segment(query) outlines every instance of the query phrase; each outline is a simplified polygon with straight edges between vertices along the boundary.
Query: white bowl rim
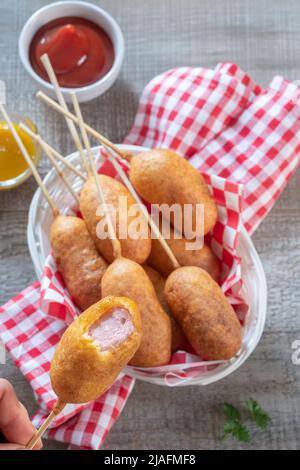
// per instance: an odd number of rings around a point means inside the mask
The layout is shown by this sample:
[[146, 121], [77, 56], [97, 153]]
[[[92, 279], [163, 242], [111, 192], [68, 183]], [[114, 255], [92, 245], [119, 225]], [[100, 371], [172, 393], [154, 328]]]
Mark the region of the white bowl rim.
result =
[[23, 46], [25, 33], [26, 34], [27, 30], [40, 14], [55, 7], [61, 7], [69, 5], [81, 5], [82, 7], [96, 11], [109, 22], [116, 36], [116, 40], [118, 43], [118, 48], [114, 47], [115, 55], [113, 64], [110, 70], [100, 79], [92, 84], [80, 87], [69, 88], [65, 87], [60, 87], [63, 94], [67, 94], [71, 92], [78, 93], [83, 93], [86, 91], [92, 91], [110, 80], [113, 75], [118, 74], [123, 62], [125, 53], [125, 43], [122, 31], [116, 20], [107, 11], [96, 5], [88, 2], [77, 0], [62, 0], [46, 5], [35, 12], [28, 18], [21, 31], [18, 43], [19, 55], [22, 63], [28, 73], [40, 86], [52, 91], [54, 90], [53, 85], [40, 77], [35, 71], [31, 65], [26, 53]]
[[[244, 356], [240, 355], [210, 371], [202, 373], [200, 377], [192, 378], [185, 382], [180, 382], [175, 385], [167, 384], [164, 379], [156, 376], [144, 376], [142, 367], [140, 375], [138, 368], [127, 366], [123, 372], [136, 379], [155, 384], [165, 386], [183, 386], [196, 385], [205, 386], [221, 380], [231, 374], [243, 364], [254, 351], [261, 338], [264, 328], [266, 320], [267, 302], [267, 285], [264, 270], [260, 259], [248, 232], [242, 224], [241, 231], [240, 243], [244, 243], [248, 248], [249, 263], [251, 267], [255, 272], [256, 276], [258, 294], [258, 304], [259, 314], [257, 323], [255, 329], [255, 335], [251, 338], [250, 345], [248, 343]], [[33, 226], [34, 216], [37, 208], [41, 203], [44, 197], [39, 187], [35, 192], [31, 201], [28, 217], [27, 236], [28, 245], [30, 253], [37, 276], [41, 280], [42, 272], [42, 267], [38, 265], [36, 261], [38, 257], [36, 244], [34, 243]], [[121, 150], [135, 152], [147, 151], [149, 148], [140, 146], [121, 144], [115, 144]], [[49, 181], [55, 172], [52, 168], [47, 174], [43, 180], [46, 185]], [[71, 160], [78, 155], [78, 152], [74, 152], [64, 157]], [[92, 150], [96, 153], [102, 146], [96, 146]], [[150, 369], [155, 372], [155, 367]]]

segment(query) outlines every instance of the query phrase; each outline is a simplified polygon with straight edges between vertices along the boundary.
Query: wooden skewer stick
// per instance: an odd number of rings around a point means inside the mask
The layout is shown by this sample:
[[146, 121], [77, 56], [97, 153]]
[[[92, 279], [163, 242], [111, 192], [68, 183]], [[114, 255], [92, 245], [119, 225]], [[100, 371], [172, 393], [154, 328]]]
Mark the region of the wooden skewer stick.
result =
[[59, 210], [51, 197], [40, 176], [21, 139], [16, 130], [8, 114], [5, 109], [4, 105], [0, 101], [0, 111], [10, 130], [24, 158], [31, 171], [43, 193], [51, 208], [55, 217], [59, 214]]
[[35, 133], [27, 126], [23, 123], [20, 123], [19, 125], [21, 129], [25, 131], [30, 137], [38, 143], [44, 142], [43, 143], [43, 145], [51, 152], [54, 157], [62, 163], [74, 173], [84, 181], [86, 181], [87, 178], [76, 167], [66, 159], [58, 152], [43, 139], [42, 138], [39, 134]]
[[[51, 151], [45, 143], [38, 134], [36, 140], [50, 161], [59, 177], [64, 183], [71, 194], [77, 203], [79, 203], [79, 199], [78, 196], [73, 189], [71, 184], [59, 166], [54, 156]], [[22, 129], [30, 135], [27, 131], [30, 129], [25, 125], [22, 125]]]
[[129, 163], [131, 162], [133, 155], [131, 153], [127, 152], [123, 152], [123, 154], [122, 158], [128, 162]]
[[79, 204], [79, 198], [77, 194], [75, 192], [71, 184], [68, 179], [59, 166], [51, 151], [45, 146], [42, 140], [39, 140], [39, 144], [40, 144], [44, 152], [53, 166], [58, 176], [63, 182], [73, 197], [77, 204]]
[[76, 115], [78, 118], [78, 122], [83, 141], [85, 148], [87, 152], [90, 164], [92, 167], [92, 162], [94, 161], [94, 157], [92, 152], [90, 143], [84, 123], [81, 111], [76, 94], [72, 91], [71, 96], [73, 105]]
[[133, 186], [126, 174], [121, 167], [116, 159], [111, 157], [111, 153], [110, 149], [105, 148], [108, 153], [108, 159], [112, 164], [118, 173], [121, 179], [128, 190], [139, 206], [141, 211], [146, 219], [156, 237], [159, 241], [162, 247], [165, 251], [169, 258], [174, 268], [175, 269], [181, 266], [180, 265], [171, 249], [162, 235], [159, 229], [148, 212], [146, 208]]
[[41, 426], [31, 439], [26, 446], [26, 450], [32, 450], [40, 439], [41, 439], [46, 430], [47, 430], [53, 421], [66, 405], [65, 403], [60, 402], [60, 400], [58, 400], [53, 409], [49, 415]]
[[[41, 99], [51, 107], [71, 120], [79, 126], [78, 118], [70, 112], [66, 110], [59, 104], [40, 91], [38, 91], [36, 95], [38, 99]], [[113, 144], [106, 138], [90, 126], [86, 124], [83, 124], [87, 132], [102, 144], [110, 148], [118, 154], [120, 158], [125, 158], [122, 152]]]
[[[68, 107], [64, 98], [57, 80], [56, 76], [49, 58], [47, 54], [41, 55], [41, 60], [46, 70], [50, 80], [53, 86], [58, 100], [60, 104], [65, 111], [68, 111]], [[77, 149], [80, 155], [83, 162], [88, 175], [92, 174], [91, 173], [90, 168], [86, 159], [82, 145], [80, 139], [73, 121], [66, 117], [66, 122]]]
[[106, 204], [105, 198], [99, 179], [91, 149], [86, 130], [83, 120], [82, 115], [78, 101], [74, 92], [72, 95], [73, 104], [82, 136], [86, 146], [90, 164], [95, 182], [100, 201], [103, 207], [105, 213], [106, 221], [108, 227], [109, 237], [113, 246], [114, 258], [116, 259], [122, 257], [121, 249], [121, 245], [119, 240], [117, 239], [115, 231], [113, 226], [112, 221], [108, 208]]

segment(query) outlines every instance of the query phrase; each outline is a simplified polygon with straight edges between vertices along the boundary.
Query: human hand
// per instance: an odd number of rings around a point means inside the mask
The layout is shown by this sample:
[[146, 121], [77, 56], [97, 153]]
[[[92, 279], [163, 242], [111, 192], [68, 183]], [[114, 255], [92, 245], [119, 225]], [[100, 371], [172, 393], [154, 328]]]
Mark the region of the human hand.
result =
[[[0, 450], [23, 450], [28, 442], [29, 442], [36, 430], [30, 420], [26, 409], [19, 401], [11, 384], [6, 379], [0, 379], [0, 429], [8, 443], [0, 444]], [[40, 440], [35, 447], [34, 450], [38, 450], [43, 446]]]

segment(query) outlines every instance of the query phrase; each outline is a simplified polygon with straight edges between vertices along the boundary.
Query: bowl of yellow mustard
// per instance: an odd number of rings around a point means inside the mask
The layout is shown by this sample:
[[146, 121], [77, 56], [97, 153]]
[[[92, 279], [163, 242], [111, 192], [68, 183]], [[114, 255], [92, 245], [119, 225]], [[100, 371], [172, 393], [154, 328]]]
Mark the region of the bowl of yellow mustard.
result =
[[[18, 186], [27, 180], [31, 176], [31, 172], [14, 138], [5, 121], [0, 119], [0, 190], [6, 190], [14, 188]], [[41, 157], [41, 148], [34, 142], [32, 138], [25, 133], [20, 127], [20, 123], [26, 124], [33, 132], [37, 132], [35, 124], [30, 120], [15, 113], [10, 113], [16, 130], [23, 142], [29, 155], [36, 166], [38, 165]]]

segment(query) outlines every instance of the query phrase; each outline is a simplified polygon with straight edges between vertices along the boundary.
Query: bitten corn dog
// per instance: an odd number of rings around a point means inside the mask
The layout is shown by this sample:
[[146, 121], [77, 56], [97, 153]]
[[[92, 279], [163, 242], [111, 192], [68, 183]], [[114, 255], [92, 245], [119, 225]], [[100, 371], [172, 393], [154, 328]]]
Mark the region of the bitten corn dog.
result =
[[52, 422], [68, 403], [86, 403], [100, 397], [114, 382], [123, 368], [128, 362], [139, 346], [141, 338], [141, 324], [139, 312], [135, 303], [127, 298], [108, 297], [91, 306], [84, 312], [67, 328], [57, 346], [51, 363], [50, 374], [51, 383], [58, 399], [48, 417], [26, 446], [27, 451], [33, 449], [36, 443], [43, 435]]
[[51, 364], [50, 376], [53, 389], [62, 403], [85, 403], [96, 399], [104, 393], [112, 384], [139, 347], [141, 339], [141, 320], [137, 305], [131, 300], [125, 297], [115, 297], [111, 296], [103, 299], [90, 307], [75, 320], [64, 333], [56, 349]]

